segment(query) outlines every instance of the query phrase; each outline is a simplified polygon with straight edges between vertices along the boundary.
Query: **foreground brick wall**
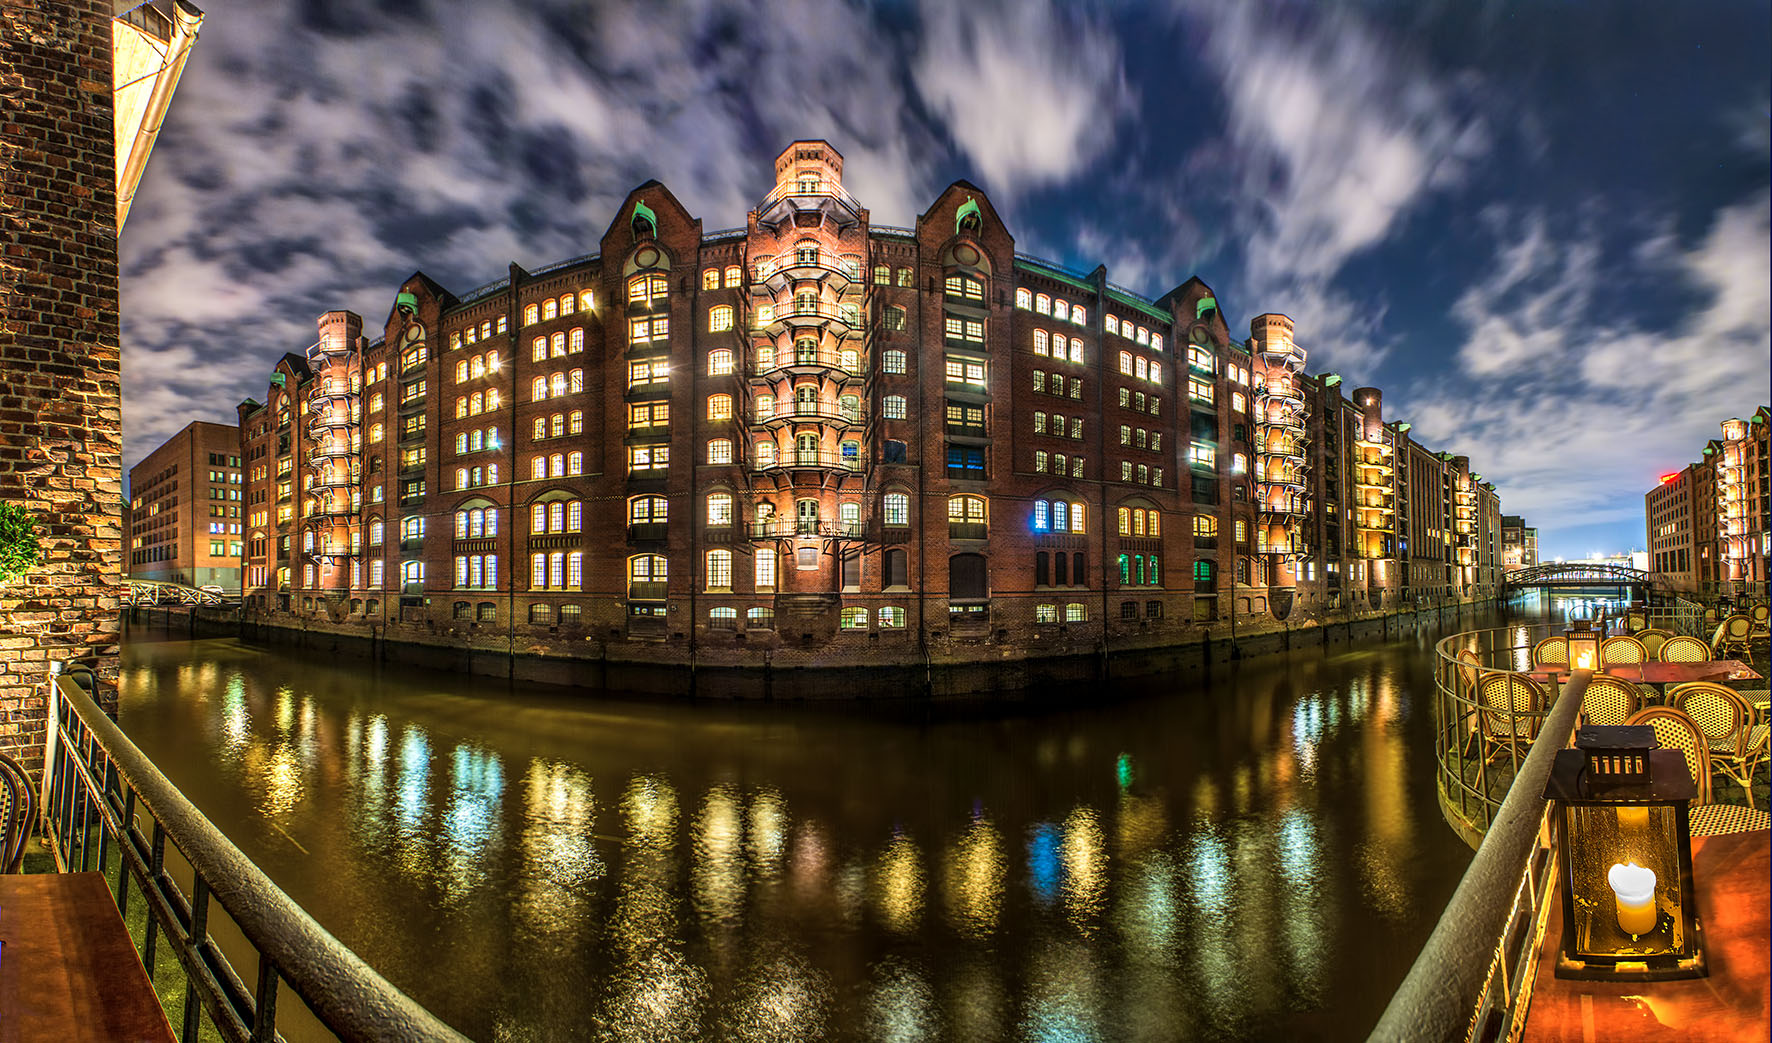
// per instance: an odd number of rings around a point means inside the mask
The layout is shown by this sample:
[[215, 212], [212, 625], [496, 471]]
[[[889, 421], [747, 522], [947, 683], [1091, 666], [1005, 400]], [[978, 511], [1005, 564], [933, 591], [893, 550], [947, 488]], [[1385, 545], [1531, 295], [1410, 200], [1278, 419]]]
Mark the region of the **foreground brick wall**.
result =
[[0, 367], [0, 500], [23, 503], [35, 515], [48, 561], [25, 579], [0, 589], [0, 750], [20, 757], [34, 773], [40, 766], [45, 723], [44, 680], [50, 660], [80, 657], [92, 661], [103, 677], [117, 676], [120, 568], [121, 446], [118, 267], [114, 176], [110, 0], [0, 0]]

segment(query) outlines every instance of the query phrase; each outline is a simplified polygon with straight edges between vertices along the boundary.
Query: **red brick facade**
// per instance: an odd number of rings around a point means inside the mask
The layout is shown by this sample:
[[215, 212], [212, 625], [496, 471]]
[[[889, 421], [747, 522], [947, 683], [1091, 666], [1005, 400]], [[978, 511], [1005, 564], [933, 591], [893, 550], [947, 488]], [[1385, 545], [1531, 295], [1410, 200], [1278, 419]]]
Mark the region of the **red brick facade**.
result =
[[[257, 621], [498, 650], [713, 665], [855, 665], [980, 661], [1182, 643], [1228, 628], [1308, 624], [1328, 611], [1397, 607], [1399, 599], [1329, 600], [1327, 580], [1299, 581], [1292, 551], [1257, 534], [1255, 378], [1249, 348], [1231, 338], [1210, 288], [1195, 278], [1154, 301], [1113, 286], [1102, 267], [1086, 274], [1021, 255], [984, 192], [962, 181], [947, 188], [909, 230], [877, 226], [841, 186], [842, 158], [824, 142], [795, 142], [777, 161], [777, 186], [739, 229], [708, 234], [664, 186], [649, 181], [624, 200], [594, 256], [523, 272], [459, 299], [419, 273], [403, 284], [373, 343], [350, 312], [327, 313], [309, 357], [285, 356], [264, 405], [243, 403], [240, 414], [247, 484], [246, 612]], [[1340, 394], [1299, 372], [1297, 393], [1340, 422]], [[1435, 580], [1460, 600], [1487, 596], [1495, 579]], [[1371, 426], [1393, 453], [1399, 434], [1376, 417]], [[1322, 530], [1298, 546], [1321, 554]]]
[[118, 281], [111, 86], [111, 4], [106, 0], [23, 0], [0, 9], [0, 320], [0, 500], [25, 504], [35, 516], [48, 561], [24, 579], [0, 590], [0, 747], [34, 766], [40, 766], [45, 725], [44, 683], [50, 661], [83, 658], [105, 676], [117, 675], [121, 500]]

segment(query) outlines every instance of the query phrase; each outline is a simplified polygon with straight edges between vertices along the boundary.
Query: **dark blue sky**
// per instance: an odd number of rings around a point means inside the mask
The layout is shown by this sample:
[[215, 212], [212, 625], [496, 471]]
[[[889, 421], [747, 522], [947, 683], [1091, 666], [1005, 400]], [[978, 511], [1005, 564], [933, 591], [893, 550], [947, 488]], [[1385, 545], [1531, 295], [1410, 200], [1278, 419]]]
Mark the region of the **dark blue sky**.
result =
[[509, 260], [533, 267], [592, 251], [620, 198], [648, 177], [663, 181], [712, 229], [743, 225], [746, 208], [769, 188], [771, 159], [792, 138], [826, 137], [846, 154], [846, 181], [882, 224], [909, 224], [945, 184], [963, 176], [988, 191], [1024, 250], [1088, 268], [1105, 262], [1111, 279], [1154, 296], [1197, 274], [1215, 288], [1235, 331], [1265, 310], [1292, 315], [1312, 368], [1384, 388], [1387, 411], [1430, 445], [1466, 453], [1555, 557], [1642, 547], [1642, 496], [1659, 475], [1693, 460], [1721, 423], [1772, 398], [1769, 210], [1772, 7], [1763, 3], [1269, 4], [826, 3], [797, 0], [625, 4], [395, 2], [280, 5], [214, 0], [123, 236], [126, 466], [192, 419], [231, 420], [234, 402], [262, 394], [270, 364], [312, 342], [315, 316], [331, 307], [385, 315], [394, 286], [417, 268], [459, 292], [501, 276]]

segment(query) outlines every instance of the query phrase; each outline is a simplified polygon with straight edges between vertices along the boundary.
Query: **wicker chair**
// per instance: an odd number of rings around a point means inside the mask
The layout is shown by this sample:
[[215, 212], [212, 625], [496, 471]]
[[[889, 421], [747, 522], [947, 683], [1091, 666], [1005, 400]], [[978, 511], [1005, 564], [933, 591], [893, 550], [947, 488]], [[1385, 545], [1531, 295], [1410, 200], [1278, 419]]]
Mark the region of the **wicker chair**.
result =
[[1605, 640], [1601, 645], [1600, 660], [1603, 668], [1619, 664], [1636, 664], [1648, 661], [1647, 651], [1643, 643], [1634, 637], [1626, 636], [1614, 636]]
[[1764, 603], [1752, 605], [1748, 612], [1752, 628], [1752, 633], [1757, 636], [1766, 636], [1769, 632], [1769, 617], [1772, 617], [1772, 607]]
[[1637, 635], [1649, 627], [1647, 614], [1642, 609], [1631, 609], [1626, 611], [1623, 617], [1623, 627], [1626, 634]]
[[1651, 628], [1639, 632], [1634, 635], [1643, 645], [1651, 661], [1658, 661], [1660, 657], [1660, 649], [1665, 641], [1673, 636], [1672, 632], [1661, 629]]
[[1711, 765], [1706, 738], [1696, 723], [1685, 713], [1672, 707], [1649, 707], [1637, 712], [1625, 723], [1652, 725], [1660, 748], [1680, 749], [1696, 786], [1697, 794], [1689, 810], [1689, 827], [1692, 836], [1708, 836], [1768, 829], [1772, 824], [1772, 817], [1765, 811], [1737, 806], [1712, 804]]
[[1735, 614], [1722, 620], [1713, 634], [1711, 645], [1718, 658], [1739, 658], [1747, 662], [1752, 663], [1752, 623], [1747, 615]]
[[0, 873], [13, 874], [19, 871], [27, 841], [35, 824], [36, 796], [29, 778], [23, 767], [10, 756], [0, 753], [0, 799], [5, 802], [0, 811]]
[[1679, 663], [1696, 663], [1710, 661], [1712, 657], [1709, 645], [1699, 638], [1682, 635], [1669, 638], [1662, 645], [1660, 650], [1662, 662]]
[[1540, 641], [1532, 648], [1532, 666], [1567, 666], [1569, 661], [1567, 639], [1561, 636], [1551, 636]]
[[1641, 707], [1641, 694], [1637, 686], [1626, 680], [1601, 674], [1592, 677], [1582, 699], [1581, 717], [1583, 725], [1621, 725]]
[[1767, 754], [1768, 725], [1754, 723], [1754, 714], [1738, 693], [1722, 685], [1709, 682], [1691, 682], [1674, 688], [1670, 693], [1670, 706], [1686, 713], [1706, 736], [1712, 769], [1726, 775], [1742, 786], [1749, 808], [1753, 808], [1752, 780], [1756, 770]]
[[1494, 670], [1480, 675], [1477, 690], [1480, 707], [1478, 729], [1482, 740], [1485, 765], [1503, 751], [1512, 750], [1517, 758], [1525, 754], [1524, 748], [1536, 737], [1546, 704], [1543, 688], [1526, 674]]

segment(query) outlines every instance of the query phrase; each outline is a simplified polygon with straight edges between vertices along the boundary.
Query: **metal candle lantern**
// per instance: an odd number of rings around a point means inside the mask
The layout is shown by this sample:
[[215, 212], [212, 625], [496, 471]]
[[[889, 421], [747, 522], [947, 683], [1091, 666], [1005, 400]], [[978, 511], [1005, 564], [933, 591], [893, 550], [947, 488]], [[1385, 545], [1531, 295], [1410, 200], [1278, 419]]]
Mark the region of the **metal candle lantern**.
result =
[[1568, 662], [1571, 670], [1585, 670], [1596, 671], [1600, 669], [1600, 648], [1602, 635], [1593, 628], [1591, 619], [1573, 619], [1565, 634], [1568, 651]]
[[1576, 749], [1559, 750], [1543, 796], [1557, 802], [1554, 812], [1563, 899], [1563, 938], [1555, 972], [1557, 977], [1590, 980], [1646, 981], [1707, 976], [1701, 926], [1694, 899], [1687, 806], [1697, 793], [1680, 751], [1657, 749], [1652, 726], [1584, 727], [1577, 732]]

